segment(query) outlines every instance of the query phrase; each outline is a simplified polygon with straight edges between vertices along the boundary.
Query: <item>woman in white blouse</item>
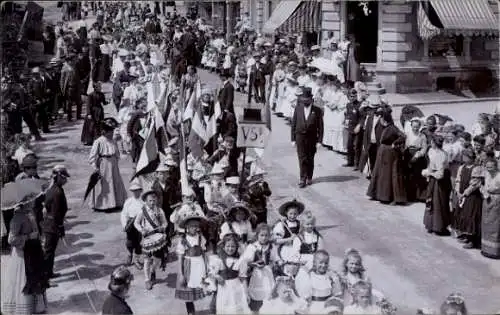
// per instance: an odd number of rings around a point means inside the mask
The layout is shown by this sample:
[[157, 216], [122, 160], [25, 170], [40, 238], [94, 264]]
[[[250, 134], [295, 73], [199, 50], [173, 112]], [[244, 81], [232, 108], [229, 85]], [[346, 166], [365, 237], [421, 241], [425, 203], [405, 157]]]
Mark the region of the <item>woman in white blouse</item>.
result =
[[103, 135], [94, 141], [89, 157], [89, 162], [93, 167], [95, 171], [99, 173], [101, 177], [93, 191], [90, 202], [91, 207], [96, 211], [110, 211], [119, 210], [122, 208], [127, 197], [127, 193], [119, 169], [119, 161], [120, 155], [118, 147], [116, 143], [113, 139], [114, 130], [118, 125], [117, 121], [112, 118], [105, 118], [103, 125]]
[[405, 149], [406, 147], [405, 157], [408, 162], [408, 174], [407, 185], [408, 201], [425, 201], [426, 196], [425, 195], [427, 186], [427, 182], [426, 178], [422, 176], [421, 172], [426, 168], [427, 164], [426, 156], [428, 149], [427, 137], [421, 132], [422, 126], [422, 121], [418, 118], [413, 118], [410, 123], [410, 127], [405, 132], [406, 138]]
[[344, 127], [345, 109], [348, 102], [348, 97], [340, 90], [340, 82], [336, 76], [328, 76], [328, 82], [323, 94], [324, 112], [323, 120], [324, 122], [324, 130], [323, 145], [330, 147], [334, 151], [344, 153], [346, 152], [343, 136]]

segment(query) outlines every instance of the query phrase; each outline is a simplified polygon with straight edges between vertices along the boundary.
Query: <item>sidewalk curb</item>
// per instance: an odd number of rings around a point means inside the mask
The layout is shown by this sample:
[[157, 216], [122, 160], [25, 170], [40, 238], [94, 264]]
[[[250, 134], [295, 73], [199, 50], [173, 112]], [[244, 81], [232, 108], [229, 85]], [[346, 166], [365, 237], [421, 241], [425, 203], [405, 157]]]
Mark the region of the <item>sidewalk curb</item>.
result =
[[468, 103], [474, 103], [491, 102], [495, 101], [499, 102], [500, 101], [500, 97], [485, 97], [483, 98], [468, 99], [458, 100], [450, 100], [452, 99], [444, 100], [421, 101], [420, 101], [404, 103], [391, 103], [389, 104], [393, 107], [402, 107], [408, 105], [418, 106], [435, 105], [457, 104]]

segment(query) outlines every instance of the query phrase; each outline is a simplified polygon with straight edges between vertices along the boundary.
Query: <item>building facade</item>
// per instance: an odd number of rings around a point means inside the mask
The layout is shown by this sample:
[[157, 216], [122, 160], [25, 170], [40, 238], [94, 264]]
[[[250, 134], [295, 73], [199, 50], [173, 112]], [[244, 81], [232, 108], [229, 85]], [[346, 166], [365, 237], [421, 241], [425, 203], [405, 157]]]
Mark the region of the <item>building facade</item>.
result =
[[499, 53], [498, 28], [500, 2], [496, 0], [434, 0], [422, 2], [401, 0], [397, 1], [349, 1], [325, 0], [320, 2], [321, 8], [320, 35], [322, 46], [326, 49], [328, 39], [332, 37], [338, 40], [345, 40], [349, 35], [354, 37], [357, 49], [356, 58], [361, 64], [363, 80], [376, 84], [380, 83], [387, 92], [409, 93], [414, 92], [430, 91], [442, 88], [462, 90], [467, 89], [478, 90], [498, 80], [499, 70]]

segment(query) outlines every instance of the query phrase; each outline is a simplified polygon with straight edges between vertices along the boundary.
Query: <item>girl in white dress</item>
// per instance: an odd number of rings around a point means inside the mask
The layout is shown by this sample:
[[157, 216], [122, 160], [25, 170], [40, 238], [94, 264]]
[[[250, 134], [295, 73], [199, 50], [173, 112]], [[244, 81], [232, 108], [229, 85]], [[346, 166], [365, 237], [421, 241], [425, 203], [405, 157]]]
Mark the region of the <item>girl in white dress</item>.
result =
[[298, 82], [294, 76], [290, 76], [287, 78], [288, 84], [286, 87], [284, 98], [282, 104], [281, 111], [286, 119], [290, 121], [293, 116], [294, 110], [297, 104], [297, 98], [299, 91], [299, 87]]
[[297, 217], [303, 212], [305, 208], [304, 204], [297, 201], [296, 199], [285, 203], [279, 208], [279, 214], [284, 218], [277, 222], [273, 228], [273, 238], [274, 242], [277, 246], [278, 256], [284, 261], [290, 263], [294, 263], [298, 260], [293, 248], [293, 242], [299, 233], [300, 229], [300, 222]]
[[336, 43], [332, 43], [331, 46], [332, 54], [332, 58], [333, 68], [335, 69], [335, 73], [334, 74], [340, 82], [340, 83], [344, 83], [345, 81], [345, 76], [343, 68], [343, 65], [346, 59], [345, 60], [345, 55], [338, 47]]
[[264, 302], [260, 312], [262, 314], [290, 315], [301, 314], [307, 313], [307, 304], [305, 300], [298, 297], [294, 290], [294, 286], [293, 279], [289, 277], [285, 276], [278, 276], [276, 279], [276, 285], [273, 294], [273, 298], [269, 300]]
[[177, 280], [177, 287], [175, 293], [175, 298], [185, 301], [187, 313], [191, 315], [195, 315], [195, 307], [194, 302], [206, 297], [203, 288], [206, 286], [204, 280], [207, 274], [206, 261], [206, 239], [201, 235], [200, 224], [201, 220], [205, 219], [204, 214], [194, 207], [190, 209], [186, 209], [186, 211], [179, 214], [178, 224], [181, 229], [185, 229], [186, 233], [179, 240], [176, 251], [179, 259], [179, 268]]
[[299, 257], [299, 261], [308, 273], [313, 267], [314, 254], [318, 251], [324, 249], [324, 242], [323, 238], [320, 234], [316, 229], [316, 219], [309, 210], [308, 212], [305, 213], [305, 217], [303, 223], [302, 230], [299, 232], [298, 237], [294, 238], [292, 245], [293, 249], [294, 255], [295, 256]]
[[211, 257], [209, 265], [209, 278], [216, 284], [215, 307], [213, 314], [251, 314], [248, 307], [247, 296], [246, 280], [245, 276], [246, 268], [245, 264], [239, 266], [238, 243], [238, 239], [236, 235], [232, 234], [226, 234], [222, 239], [220, 246], [220, 253]]
[[271, 231], [268, 225], [263, 222], [256, 227], [256, 241], [248, 245], [240, 259], [240, 266], [246, 265], [248, 269], [247, 276], [249, 277], [248, 282], [248, 286], [249, 308], [254, 314], [258, 313], [262, 306], [264, 301], [268, 300], [271, 296], [272, 290], [275, 284], [272, 268], [273, 263], [278, 262], [278, 258], [271, 242]]
[[329, 76], [328, 87], [323, 96], [323, 100], [325, 105], [324, 110], [324, 129], [325, 129], [323, 141], [324, 145], [332, 148], [332, 150], [342, 153], [346, 152], [344, 144], [344, 115], [345, 109], [349, 101], [347, 97], [340, 89], [340, 81], [334, 77]]
[[314, 265], [311, 271], [307, 273], [299, 273], [295, 279], [297, 290], [300, 296], [308, 301], [308, 314], [328, 314], [332, 311], [332, 307], [337, 307], [341, 304], [342, 290], [342, 284], [341, 277], [335, 272], [331, 271], [329, 267], [330, 263], [330, 258], [328, 253], [323, 250], [319, 250], [314, 255]]
[[251, 223], [249, 219], [250, 213], [247, 206], [243, 203], [239, 202], [233, 205], [230, 210], [228, 214], [228, 220], [222, 224], [220, 234], [220, 239], [229, 234], [233, 234], [237, 236], [238, 240], [239, 254], [243, 253], [246, 247], [251, 236], [252, 231], [252, 227]]
[[277, 105], [280, 87], [285, 86], [281, 83], [285, 80], [285, 72], [283, 68], [283, 64], [279, 61], [276, 65], [276, 68], [273, 74], [271, 83], [270, 102], [272, 110], [275, 111]]

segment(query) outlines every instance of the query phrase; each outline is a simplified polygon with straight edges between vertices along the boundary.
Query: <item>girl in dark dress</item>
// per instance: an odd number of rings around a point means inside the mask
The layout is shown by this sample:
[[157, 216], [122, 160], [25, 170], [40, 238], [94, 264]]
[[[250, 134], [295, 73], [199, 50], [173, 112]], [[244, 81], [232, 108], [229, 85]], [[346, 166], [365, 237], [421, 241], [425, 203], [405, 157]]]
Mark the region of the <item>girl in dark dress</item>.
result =
[[406, 203], [407, 201], [404, 177], [403, 156], [401, 148], [403, 148], [405, 136], [394, 124], [390, 109], [385, 109], [381, 115], [380, 122], [384, 127], [381, 137], [381, 144], [377, 153], [376, 162], [373, 170], [371, 179], [367, 194], [371, 199], [380, 201], [384, 203]]
[[121, 266], [116, 269], [112, 272], [108, 288], [111, 292], [109, 296], [106, 299], [103, 305], [102, 310], [103, 315], [115, 315], [133, 314], [132, 310], [125, 300], [128, 295], [131, 283], [134, 278], [130, 271], [123, 266]]
[[428, 233], [435, 233], [442, 236], [450, 234], [448, 227], [451, 222], [450, 201], [450, 195], [452, 188], [447, 155], [442, 149], [444, 138], [439, 135], [433, 135], [431, 139], [431, 147], [428, 153], [429, 163], [427, 168], [422, 171], [422, 175], [427, 178], [428, 182], [426, 204], [424, 216], [424, 225]]
[[455, 181], [455, 190], [458, 202], [453, 214], [453, 229], [462, 233], [458, 240], [465, 243], [464, 248], [468, 249], [480, 247], [481, 233], [481, 226], [482, 196], [480, 191], [480, 187], [482, 182], [482, 169], [474, 165], [475, 155], [472, 149], [463, 150], [462, 157], [464, 164], [460, 166], [457, 173], [457, 177]]
[[89, 146], [93, 144], [94, 140], [98, 138], [101, 134], [101, 124], [104, 118], [104, 109], [103, 107], [106, 103], [105, 96], [101, 89], [101, 82], [94, 82], [93, 86], [94, 90], [87, 98], [87, 113], [82, 130], [81, 139], [82, 143]]

